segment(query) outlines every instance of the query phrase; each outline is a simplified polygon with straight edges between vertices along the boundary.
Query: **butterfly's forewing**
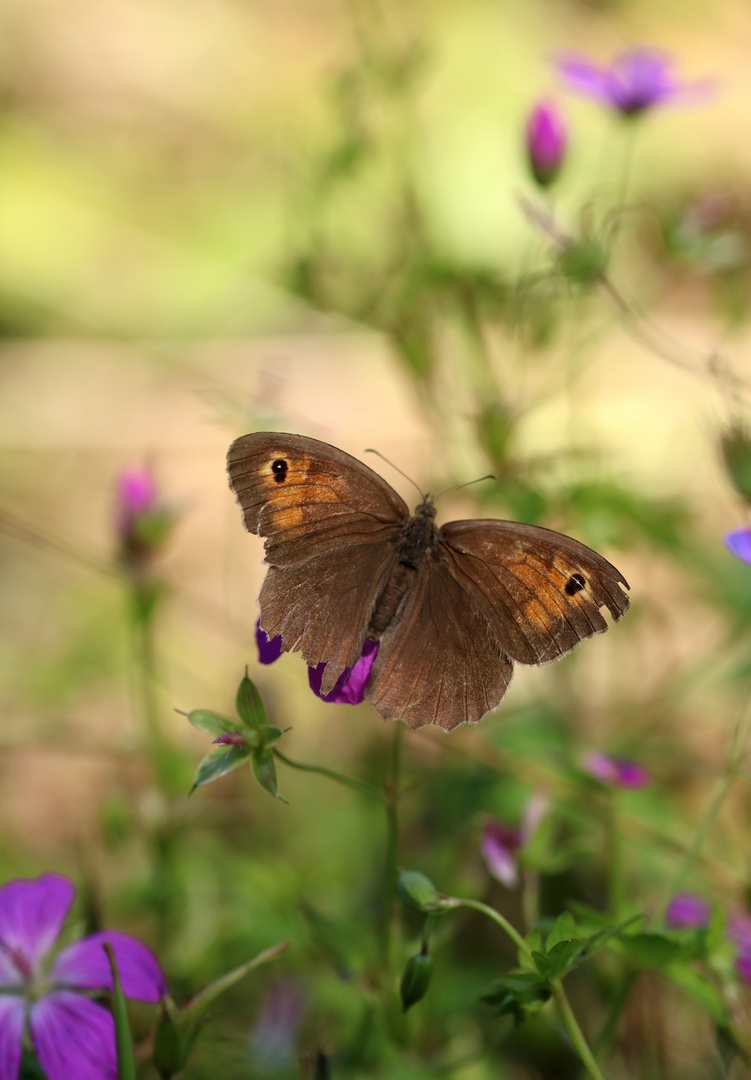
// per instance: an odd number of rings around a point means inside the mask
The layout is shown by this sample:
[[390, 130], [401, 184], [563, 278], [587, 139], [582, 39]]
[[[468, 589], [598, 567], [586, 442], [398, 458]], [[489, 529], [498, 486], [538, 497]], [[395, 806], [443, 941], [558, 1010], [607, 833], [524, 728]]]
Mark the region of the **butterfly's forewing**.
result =
[[247, 530], [265, 537], [266, 560], [271, 566], [260, 594], [261, 626], [269, 636], [281, 635], [284, 650], [298, 648], [310, 666], [327, 660], [323, 692], [330, 690], [344, 667], [351, 667], [359, 656], [376, 597], [396, 562], [392, 539], [409, 516], [406, 504], [386, 482], [367, 466], [327, 443], [297, 435], [262, 432], [243, 436], [233, 443], [227, 456], [230, 482], [242, 509]]
[[464, 722], [475, 722], [500, 703], [511, 679], [514, 664], [502, 651], [497, 636], [472, 596], [453, 575], [445, 561], [425, 559], [418, 570], [414, 587], [406, 597], [398, 617], [384, 633], [365, 696], [384, 718], [400, 718], [414, 728], [435, 723], [448, 731]]
[[617, 622], [629, 607], [629, 597], [621, 586], [629, 587], [621, 573], [600, 555], [574, 539], [543, 528], [511, 522], [488, 520], [452, 521], [440, 530], [442, 555], [453, 576], [475, 600], [509, 657], [524, 664], [542, 664], [563, 656], [587, 638], [608, 628], [600, 609], [605, 606]]

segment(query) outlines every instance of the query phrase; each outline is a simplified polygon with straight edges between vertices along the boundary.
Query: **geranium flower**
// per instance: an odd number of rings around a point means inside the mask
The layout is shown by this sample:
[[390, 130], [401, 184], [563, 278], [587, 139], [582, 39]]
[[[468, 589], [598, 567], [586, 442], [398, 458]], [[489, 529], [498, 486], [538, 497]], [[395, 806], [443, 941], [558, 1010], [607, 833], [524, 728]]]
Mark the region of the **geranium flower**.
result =
[[674, 895], [669, 904], [665, 916], [665, 922], [668, 927], [679, 929], [688, 928], [700, 928], [706, 926], [709, 922], [711, 914], [711, 905], [703, 899], [691, 893], [683, 892]]
[[526, 127], [526, 145], [529, 164], [536, 181], [542, 187], [548, 187], [557, 176], [565, 157], [567, 146], [567, 130], [562, 116], [556, 104], [552, 101], [540, 101], [530, 113]]
[[536, 793], [529, 801], [525, 810], [521, 826], [517, 828], [512, 827], [497, 819], [489, 819], [484, 826], [481, 842], [481, 850], [490, 874], [509, 888], [515, 888], [519, 880], [519, 872], [517, 855], [529, 841], [548, 808], [549, 802], [548, 796]]
[[736, 557], [751, 565], [751, 528], [744, 528], [732, 531], [725, 535], [724, 540], [725, 545]]
[[151, 556], [162, 546], [175, 519], [174, 509], [164, 504], [160, 499], [152, 473], [146, 466], [126, 469], [118, 476], [115, 512], [115, 528], [120, 550], [120, 560], [128, 568], [134, 571], [143, 571]]
[[[364, 694], [379, 647], [379, 642], [365, 639], [361, 655], [352, 668], [346, 668], [338, 678], [333, 690], [324, 696], [320, 691], [326, 662], [308, 668], [309, 684], [314, 693], [323, 700], [330, 703], [361, 704], [364, 699]], [[261, 664], [271, 664], [278, 659], [282, 651], [281, 635], [270, 639], [260, 627], [260, 620], [256, 626], [256, 640]]]
[[623, 758], [616, 758], [600, 752], [591, 752], [586, 757], [584, 763], [585, 770], [604, 784], [625, 788], [640, 788], [646, 786], [649, 782], [649, 774], [647, 769], [632, 760]]
[[739, 978], [746, 983], [751, 983], [751, 917], [742, 913], [736, 916], [730, 921], [728, 929], [728, 936], [737, 946], [737, 954], [734, 966]]
[[0, 887], [0, 1080], [18, 1080], [23, 1040], [26, 1032], [48, 1080], [117, 1080], [117, 1061], [114, 1022], [110, 1011], [87, 996], [86, 991], [112, 988], [112, 975], [103, 943], [110, 943], [114, 951], [125, 996], [156, 1003], [167, 991], [165, 978], [153, 953], [138, 940], [117, 931], [103, 930], [65, 947], [54, 958], [50, 955], [74, 898], [74, 886], [68, 879], [56, 874], [47, 874], [33, 880], [17, 880]]
[[610, 105], [623, 116], [632, 117], [659, 105], [678, 104], [689, 104], [705, 99], [711, 92], [714, 85], [712, 80], [689, 83], [677, 80], [672, 73], [673, 62], [670, 56], [653, 48], [636, 46], [616, 56], [609, 67], [600, 67], [586, 57], [576, 54], [560, 54], [554, 63], [570, 89]]

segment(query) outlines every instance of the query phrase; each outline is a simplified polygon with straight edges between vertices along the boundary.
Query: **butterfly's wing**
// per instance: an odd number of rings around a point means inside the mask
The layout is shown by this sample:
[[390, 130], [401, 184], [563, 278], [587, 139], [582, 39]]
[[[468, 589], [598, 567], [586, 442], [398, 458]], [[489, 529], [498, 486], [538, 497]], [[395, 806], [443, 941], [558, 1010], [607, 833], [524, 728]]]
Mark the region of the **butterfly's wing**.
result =
[[262, 432], [239, 437], [227, 453], [230, 484], [242, 509], [247, 530], [265, 537], [266, 560], [270, 565], [259, 599], [262, 629], [271, 637], [281, 635], [284, 650], [299, 649], [308, 665], [328, 661], [322, 692], [331, 690], [340, 672], [357, 661], [375, 602], [397, 562], [393, 540], [410, 513], [400, 496], [375, 472], [342, 451], [320, 441], [297, 435]]
[[418, 570], [414, 587], [407, 595], [398, 616], [383, 635], [365, 695], [373, 707], [385, 718], [399, 718], [414, 728], [436, 723], [447, 731], [464, 722], [478, 722], [485, 713], [499, 706], [512, 677], [513, 663], [503, 652], [493, 628], [472, 595], [455, 577], [444, 560], [425, 559]]
[[440, 530], [441, 552], [454, 579], [470, 595], [487, 620], [505, 652], [514, 660], [526, 664], [543, 664], [567, 654], [582, 641], [608, 628], [600, 609], [606, 607], [614, 620], [620, 619], [629, 607], [628, 584], [622, 574], [600, 555], [574, 539], [543, 528], [512, 522], [489, 520], [452, 521]]

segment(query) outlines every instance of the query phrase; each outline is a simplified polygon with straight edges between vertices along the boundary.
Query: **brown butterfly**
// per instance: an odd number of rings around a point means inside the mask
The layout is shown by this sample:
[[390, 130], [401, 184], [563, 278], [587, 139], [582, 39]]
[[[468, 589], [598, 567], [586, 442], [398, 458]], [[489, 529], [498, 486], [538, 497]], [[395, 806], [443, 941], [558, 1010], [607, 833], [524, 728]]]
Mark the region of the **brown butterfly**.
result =
[[229, 481], [242, 509], [247, 530], [264, 537], [268, 571], [259, 596], [261, 626], [269, 638], [280, 636], [283, 651], [299, 650], [310, 667], [326, 662], [320, 691], [330, 693], [340, 675], [360, 658], [366, 638], [380, 643], [364, 696], [383, 718], [401, 719], [414, 728], [434, 723], [449, 731], [463, 722], [476, 722], [499, 705], [511, 680], [514, 662], [538, 666], [564, 656], [585, 639], [608, 628], [600, 608], [606, 606], [616, 621], [629, 609], [628, 583], [613, 565], [580, 542], [544, 528], [500, 520], [458, 520], [437, 528], [435, 505], [427, 496], [411, 516], [405, 503], [386, 481], [364, 464], [331, 445], [301, 435], [259, 432], [237, 438], [228, 452]]

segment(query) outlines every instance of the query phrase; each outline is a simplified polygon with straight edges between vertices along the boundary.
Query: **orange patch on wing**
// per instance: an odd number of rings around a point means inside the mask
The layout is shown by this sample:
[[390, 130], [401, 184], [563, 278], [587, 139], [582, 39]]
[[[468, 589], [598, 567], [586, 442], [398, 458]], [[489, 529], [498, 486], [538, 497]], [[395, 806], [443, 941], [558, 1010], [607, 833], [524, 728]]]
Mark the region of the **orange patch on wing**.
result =
[[304, 521], [304, 507], [299, 505], [285, 507], [272, 512], [271, 519], [274, 529], [280, 530], [293, 529], [301, 525]]
[[[258, 469], [259, 480], [264, 487], [272, 491], [282, 491], [291, 484], [301, 484], [305, 482], [309, 472], [311, 464], [310, 456], [294, 457], [280, 453], [272, 458], [267, 459]], [[273, 463], [278, 460], [284, 460], [287, 464], [287, 470], [284, 483], [279, 483], [273, 470]]]
[[527, 619], [540, 631], [547, 631], [553, 626], [556, 620], [539, 600], [535, 599], [530, 599], [524, 606], [524, 613]]

